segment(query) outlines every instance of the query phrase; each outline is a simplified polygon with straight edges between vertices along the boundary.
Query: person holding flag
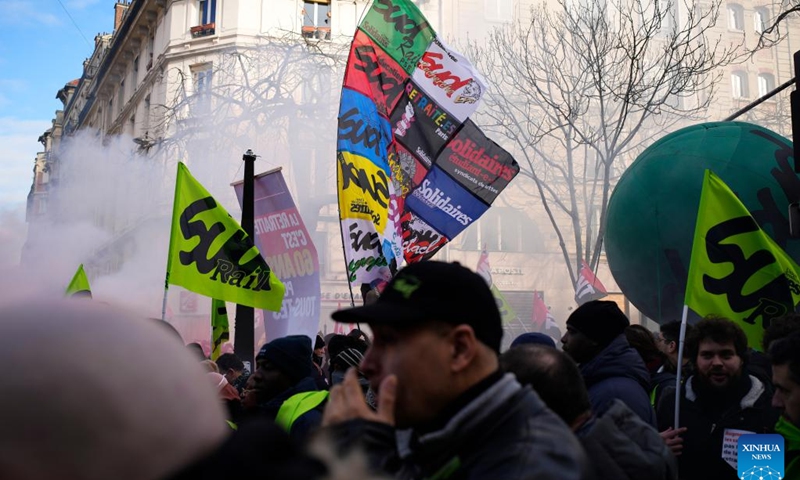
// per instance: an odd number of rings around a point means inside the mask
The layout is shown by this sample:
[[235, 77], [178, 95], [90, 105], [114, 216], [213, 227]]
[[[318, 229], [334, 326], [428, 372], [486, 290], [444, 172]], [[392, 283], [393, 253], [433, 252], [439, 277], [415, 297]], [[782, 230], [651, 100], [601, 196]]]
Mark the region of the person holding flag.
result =
[[679, 458], [681, 479], [738, 479], [736, 452], [725, 454], [724, 445], [743, 433], [766, 433], [771, 431], [778, 416], [770, 406], [768, 385], [747, 372], [748, 347], [760, 351], [765, 328], [775, 318], [796, 310], [800, 299], [797, 264], [763, 231], [747, 209], [725, 183], [710, 170], [705, 170], [688, 274], [680, 333], [678, 359], [683, 357], [688, 316], [704, 318], [695, 325], [695, 336], [688, 356], [695, 362], [695, 372], [681, 388], [682, 364], [678, 362], [676, 386], [671, 392], [667, 391], [658, 407], [658, 417], [660, 429], [685, 427], [683, 454]]
[[659, 431], [680, 427], [686, 428], [680, 435], [683, 440], [681, 453], [678, 457], [680, 478], [684, 480], [734, 480], [738, 478], [736, 441], [741, 434], [771, 433], [778, 419], [778, 412], [771, 407], [771, 387], [754, 375], [748, 374], [748, 356], [747, 341], [744, 331], [735, 323], [725, 318], [710, 316], [695, 324], [695, 336], [688, 354], [695, 364], [695, 374], [688, 378], [680, 390], [680, 416], [677, 425], [674, 419], [676, 390], [674, 386], [666, 388], [657, 409]]

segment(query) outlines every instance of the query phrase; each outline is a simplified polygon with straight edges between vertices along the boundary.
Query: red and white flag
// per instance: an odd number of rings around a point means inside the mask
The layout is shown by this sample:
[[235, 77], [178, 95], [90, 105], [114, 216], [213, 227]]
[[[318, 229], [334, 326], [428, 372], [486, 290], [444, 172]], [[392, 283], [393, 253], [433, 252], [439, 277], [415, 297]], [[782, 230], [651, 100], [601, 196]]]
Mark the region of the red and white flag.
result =
[[543, 299], [541, 292], [535, 292], [532, 315], [532, 321], [535, 331], [545, 334], [553, 338], [557, 345], [561, 339], [562, 333], [553, 316], [550, 312]]
[[489, 286], [493, 286], [493, 281], [491, 275], [490, 267], [488, 259], [488, 253], [485, 244], [482, 251], [477, 265], [476, 272], [486, 281]]
[[600, 281], [596, 277], [584, 260], [582, 260], [582, 267], [579, 273], [575, 288], [575, 301], [579, 306], [589, 301], [599, 299], [608, 295], [607, 291]]

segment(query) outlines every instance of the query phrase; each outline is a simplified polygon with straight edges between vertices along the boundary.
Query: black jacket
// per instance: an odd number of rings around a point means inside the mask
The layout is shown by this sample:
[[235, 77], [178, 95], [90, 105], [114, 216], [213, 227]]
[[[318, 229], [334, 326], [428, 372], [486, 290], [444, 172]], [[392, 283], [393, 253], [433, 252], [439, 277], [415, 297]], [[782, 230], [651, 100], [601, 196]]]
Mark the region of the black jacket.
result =
[[656, 427], [656, 419], [654, 410], [650, 402], [649, 395], [650, 375], [637, 351], [630, 346], [625, 336], [621, 334], [616, 338], [594, 358], [580, 366], [580, 371], [586, 385], [593, 411], [601, 416], [611, 405], [615, 399], [619, 399], [651, 426]]
[[614, 400], [611, 406], [601, 418], [591, 420], [577, 430], [576, 434], [584, 447], [594, 473], [594, 480], [677, 480], [677, 461], [655, 428], [646, 423], [620, 400]]
[[[746, 391], [734, 404], [725, 411], [720, 411], [710, 406], [704, 407], [695, 390], [696, 376], [691, 376], [683, 386], [680, 409], [680, 427], [687, 427], [687, 431], [682, 435], [684, 440], [682, 454], [677, 458], [681, 480], [737, 480], [737, 471], [722, 458], [723, 438], [726, 429], [744, 430], [755, 433], [772, 433], [779, 414], [771, 407], [771, 392], [764, 383], [754, 376], [750, 376], [744, 379]], [[664, 392], [657, 409], [660, 432], [674, 425], [675, 388], [671, 387]]]
[[346, 422], [333, 428], [331, 434], [347, 448], [358, 444], [365, 449], [373, 467], [398, 479], [405, 480], [435, 477], [439, 480], [473, 479], [478, 480], [498, 479], [507, 480], [529, 479], [534, 480], [576, 480], [585, 478], [587, 467], [584, 451], [577, 439], [563, 422], [547, 408], [531, 387], [522, 387], [511, 374], [507, 374], [490, 386], [451, 417], [441, 429], [419, 436], [410, 431], [397, 432], [388, 425], [360, 420]]
[[[280, 409], [284, 402], [295, 394], [319, 390], [317, 386], [317, 382], [315, 378], [310, 376], [300, 381], [294, 386], [278, 395], [274, 398], [258, 406], [258, 417], [268, 419], [274, 421]], [[310, 436], [321, 424], [323, 411], [327, 402], [323, 402], [322, 404], [299, 417], [292, 426], [290, 434], [291, 438], [301, 444], [305, 442]]]

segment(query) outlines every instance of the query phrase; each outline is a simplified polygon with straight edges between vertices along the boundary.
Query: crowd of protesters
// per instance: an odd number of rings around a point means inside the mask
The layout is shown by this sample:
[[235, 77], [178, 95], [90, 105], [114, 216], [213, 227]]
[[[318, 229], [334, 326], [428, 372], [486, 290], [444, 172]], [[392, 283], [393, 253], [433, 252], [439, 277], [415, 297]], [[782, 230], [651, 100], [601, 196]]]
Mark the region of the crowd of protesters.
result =
[[[0, 390], [0, 478], [15, 480], [71, 479], [170, 480], [242, 478], [297, 479], [454, 479], [716, 480], [737, 479], [736, 457], [724, 445], [732, 433], [779, 433], [785, 438], [786, 479], [800, 479], [800, 316], [793, 314], [774, 320], [765, 331], [763, 353], [750, 349], [744, 331], [728, 319], [708, 316], [687, 329], [683, 359], [679, 355], [679, 322], [666, 323], [656, 332], [631, 323], [614, 302], [598, 300], [582, 304], [568, 317], [565, 335], [557, 341], [541, 333], [523, 334], [501, 353], [502, 321], [494, 298], [483, 278], [457, 263], [427, 261], [402, 268], [386, 287], [365, 305], [334, 312], [334, 321], [369, 325], [370, 336], [357, 329], [348, 335], [290, 336], [273, 339], [258, 349], [253, 372], [232, 352], [207, 360], [198, 344], [184, 346], [179, 334], [165, 322], [135, 317], [92, 301], [15, 301], [3, 306], [0, 360], [8, 369]], [[676, 398], [680, 414], [675, 423]]]

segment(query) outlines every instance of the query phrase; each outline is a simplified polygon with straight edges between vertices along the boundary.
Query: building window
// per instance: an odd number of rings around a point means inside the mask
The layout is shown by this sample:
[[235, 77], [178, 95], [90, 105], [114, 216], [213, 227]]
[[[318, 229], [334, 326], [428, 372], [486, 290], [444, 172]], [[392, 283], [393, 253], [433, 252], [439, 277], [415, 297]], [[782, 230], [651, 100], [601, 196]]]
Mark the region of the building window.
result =
[[658, 0], [659, 12], [661, 19], [661, 28], [659, 32], [663, 35], [669, 35], [677, 29], [677, 3], [670, 0]]
[[747, 74], [744, 72], [734, 72], [731, 76], [732, 90], [732, 94], [733, 98], [749, 98], [749, 91], [747, 78]]
[[111, 98], [108, 103], [108, 107], [106, 111], [105, 126], [106, 130], [110, 129], [112, 123], [113, 117], [113, 98]]
[[198, 25], [191, 27], [190, 31], [193, 38], [201, 37], [215, 34], [215, 26], [216, 6], [217, 0], [198, 0]]
[[758, 84], [759, 96], [762, 97], [766, 95], [775, 89], [775, 80], [773, 75], [768, 73], [762, 73], [758, 75]]
[[302, 35], [307, 38], [321, 39], [328, 40], [331, 38], [331, 31], [330, 27], [331, 21], [331, 11], [330, 0], [321, 0], [317, 1], [305, 1], [302, 12], [303, 20]]
[[151, 100], [151, 96], [147, 95], [144, 100], [144, 104], [143, 109], [144, 121], [143, 128], [145, 131], [149, 130], [150, 118]]
[[153, 64], [154, 50], [154, 33], [151, 32], [148, 43], [147, 50], [147, 67], [146, 65], [147, 70], [151, 69]]
[[216, 0], [198, 0], [198, 10], [199, 18], [198, 16], [199, 25], [205, 25], [215, 23], [216, 5]]
[[197, 113], [209, 113], [211, 106], [211, 92], [213, 73], [211, 62], [191, 67], [193, 79], [195, 95], [195, 101], [194, 103]]
[[488, 251], [508, 252], [541, 253], [545, 251], [545, 247], [542, 236], [536, 224], [522, 212], [511, 208], [494, 207], [462, 233], [462, 249], [467, 250], [481, 250], [485, 247]]
[[313, 75], [306, 76], [302, 82], [301, 87], [301, 104], [305, 105], [323, 103], [331, 98], [332, 92], [332, 83], [330, 70], [321, 70]]
[[123, 79], [120, 83], [118, 90], [117, 105], [118, 103], [118, 111], [121, 111], [124, 103], [125, 95], [125, 82]]
[[764, 32], [767, 27], [767, 23], [769, 16], [768, 10], [764, 7], [757, 7], [754, 12], [753, 18], [754, 22], [754, 31], [759, 34]]
[[512, 20], [513, 10], [513, 0], [484, 0], [486, 19], [497, 22], [509, 22]]
[[739, 31], [744, 31], [744, 15], [743, 6], [736, 4], [728, 4], [727, 8], [728, 14], [728, 25], [729, 29]]

